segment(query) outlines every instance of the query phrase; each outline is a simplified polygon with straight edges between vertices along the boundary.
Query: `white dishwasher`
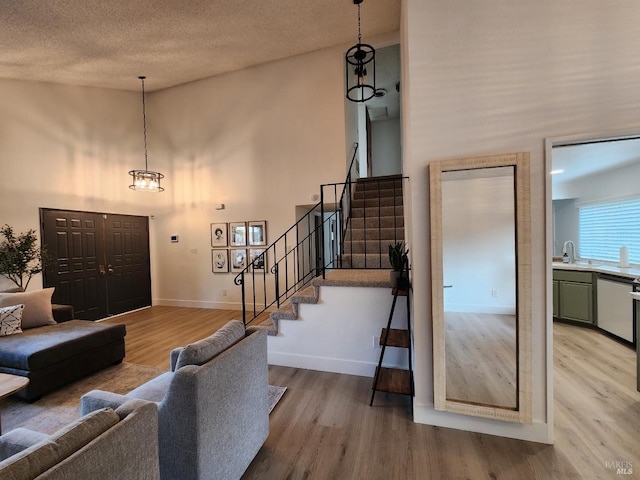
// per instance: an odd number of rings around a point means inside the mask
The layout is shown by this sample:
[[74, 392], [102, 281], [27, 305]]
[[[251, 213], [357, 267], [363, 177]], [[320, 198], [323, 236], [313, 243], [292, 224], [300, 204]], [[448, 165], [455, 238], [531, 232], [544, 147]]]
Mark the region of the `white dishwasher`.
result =
[[619, 279], [615, 277], [601, 277], [597, 278], [597, 326], [604, 330], [630, 342], [634, 342], [633, 329], [633, 300], [629, 293], [633, 291], [632, 279], [628, 279], [628, 283], [623, 279]]

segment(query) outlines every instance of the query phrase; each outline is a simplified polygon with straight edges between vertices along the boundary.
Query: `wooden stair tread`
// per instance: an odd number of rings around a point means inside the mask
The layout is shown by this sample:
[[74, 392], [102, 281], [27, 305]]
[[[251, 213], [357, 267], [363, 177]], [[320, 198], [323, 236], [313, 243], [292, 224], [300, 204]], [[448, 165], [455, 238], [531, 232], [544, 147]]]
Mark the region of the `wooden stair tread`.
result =
[[382, 367], [378, 372], [378, 368], [376, 368], [376, 375], [378, 375], [378, 381], [375, 390], [391, 393], [400, 394], [411, 395], [411, 375], [409, 370], [394, 368]]
[[[408, 330], [404, 329], [393, 329], [393, 328], [389, 330], [389, 334], [386, 345], [392, 347], [409, 348], [409, 334]], [[380, 345], [383, 345], [387, 329], [383, 327], [380, 339]]]

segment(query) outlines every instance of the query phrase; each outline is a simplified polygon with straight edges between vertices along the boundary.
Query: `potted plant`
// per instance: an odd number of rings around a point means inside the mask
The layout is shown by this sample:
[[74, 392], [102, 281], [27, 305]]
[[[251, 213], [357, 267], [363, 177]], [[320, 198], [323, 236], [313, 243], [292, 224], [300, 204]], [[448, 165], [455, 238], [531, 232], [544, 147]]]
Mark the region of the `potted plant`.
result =
[[[392, 269], [390, 276], [391, 284], [393, 288], [402, 287], [407, 279], [405, 265], [408, 267], [408, 254], [409, 250], [406, 247], [405, 242], [398, 242], [394, 244], [389, 244], [388, 251], [389, 249], [389, 259]], [[399, 285], [400, 282], [403, 285]]]
[[0, 242], [0, 274], [10, 280], [23, 290], [26, 290], [33, 275], [40, 273], [49, 261], [49, 258], [45, 250], [38, 247], [35, 230], [32, 229], [25, 233], [21, 233], [16, 236], [13, 231], [12, 227], [6, 225], [0, 229], [0, 235], [5, 238]]

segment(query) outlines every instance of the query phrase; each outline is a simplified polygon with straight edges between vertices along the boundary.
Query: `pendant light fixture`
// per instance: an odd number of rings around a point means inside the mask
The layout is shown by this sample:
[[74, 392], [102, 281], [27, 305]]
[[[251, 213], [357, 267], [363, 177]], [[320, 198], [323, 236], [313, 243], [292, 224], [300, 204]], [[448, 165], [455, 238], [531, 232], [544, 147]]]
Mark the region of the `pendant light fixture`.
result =
[[355, 102], [364, 102], [374, 97], [376, 91], [375, 78], [375, 50], [371, 45], [362, 43], [360, 27], [360, 5], [364, 0], [352, 0], [358, 9], [358, 43], [350, 48], [345, 54], [346, 66], [346, 96], [348, 100]]
[[158, 172], [148, 170], [147, 136], [146, 123], [146, 109], [144, 84], [145, 76], [139, 76], [142, 86], [142, 96], [143, 126], [144, 144], [145, 170], [134, 170], [128, 171], [132, 178], [132, 182], [129, 188], [139, 191], [154, 192], [161, 192], [165, 190], [161, 185], [161, 180], [165, 176]]

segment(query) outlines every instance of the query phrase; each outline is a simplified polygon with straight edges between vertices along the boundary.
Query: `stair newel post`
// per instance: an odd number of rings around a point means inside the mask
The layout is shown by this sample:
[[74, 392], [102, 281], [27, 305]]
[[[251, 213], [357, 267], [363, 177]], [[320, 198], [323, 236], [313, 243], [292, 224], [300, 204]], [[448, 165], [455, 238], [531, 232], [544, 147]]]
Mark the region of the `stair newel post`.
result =
[[241, 286], [241, 294], [242, 314], [242, 320], [246, 327], [246, 305], [245, 290], [244, 273], [244, 269], [239, 275], [235, 277], [234, 282], [236, 285]]
[[[378, 223], [378, 233], [381, 229], [381, 219], [382, 217], [381, 213], [382, 203], [382, 198], [381, 191], [382, 185], [380, 180], [377, 180], [377, 189], [378, 211], [377, 219]], [[378, 248], [379, 252], [379, 265], [382, 269], [382, 258], [383, 251], [381, 247], [383, 243], [379, 242], [380, 247]], [[378, 238], [382, 238], [379, 235]]]
[[[303, 270], [300, 265], [301, 258], [302, 256], [303, 266], [304, 268], [304, 255], [297, 254], [294, 260], [294, 267], [295, 273], [294, 277], [296, 286], [301, 280], [301, 274]], [[299, 244], [300, 246], [299, 223], [295, 223], [295, 244], [298, 248]]]
[[326, 268], [325, 255], [324, 222], [324, 186], [321, 186], [320, 199], [321, 222], [320, 223], [320, 252], [321, 266], [322, 276], [324, 280], [326, 277]]
[[351, 175], [349, 171], [349, 179], [348, 177], [345, 187], [348, 195], [343, 195], [343, 201], [349, 205], [347, 207], [341, 203], [341, 222], [342, 226], [341, 230], [340, 257], [340, 268], [343, 268], [344, 242], [348, 227], [349, 229], [350, 238], [353, 238], [353, 228], [352, 224], [349, 220], [351, 216], [351, 205], [353, 196], [352, 189]]
[[280, 298], [279, 277], [279, 269], [277, 263], [274, 267], [274, 272], [275, 290], [275, 294], [277, 301], [277, 306], [279, 309], [280, 305]]
[[[393, 217], [394, 231], [393, 229], [394, 240], [394, 244], [398, 242], [397, 233], [397, 208], [396, 210], [397, 204], [396, 198], [397, 193], [396, 189], [397, 185], [395, 179], [392, 184], [393, 184], [393, 206], [394, 212]], [[400, 182], [402, 182], [402, 179], [400, 179]]]
[[338, 198], [337, 193], [338, 186], [336, 183], [334, 186], [333, 214], [332, 215], [334, 221], [329, 224], [330, 229], [331, 241], [331, 264], [334, 269], [337, 264], [338, 256], [337, 240], [338, 242], [337, 232], [334, 232], [333, 227], [338, 225], [338, 221], [339, 219], [337, 213]]
[[[308, 262], [309, 272], [312, 273], [314, 268], [311, 245], [312, 247], [311, 237], [307, 237], [306, 242], [307, 246], [307, 250], [306, 257]], [[311, 225], [311, 217], [307, 215], [307, 225], [306, 232], [312, 232]], [[304, 270], [306, 271], [306, 267]]]

